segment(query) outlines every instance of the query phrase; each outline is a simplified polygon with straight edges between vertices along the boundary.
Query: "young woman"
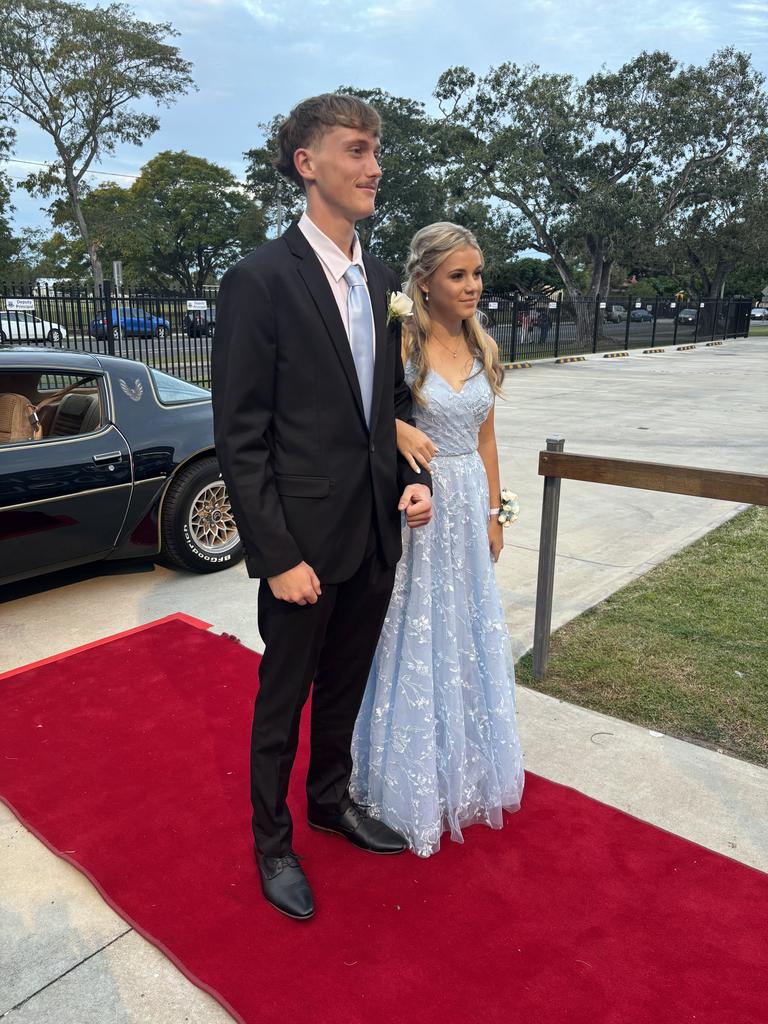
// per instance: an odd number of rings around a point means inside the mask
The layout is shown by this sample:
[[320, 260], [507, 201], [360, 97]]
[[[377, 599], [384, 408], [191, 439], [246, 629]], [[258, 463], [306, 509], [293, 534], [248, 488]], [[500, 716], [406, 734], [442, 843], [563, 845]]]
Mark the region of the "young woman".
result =
[[523, 788], [523, 766], [515, 719], [513, 662], [493, 566], [504, 545], [499, 521], [500, 481], [494, 426], [494, 403], [503, 379], [495, 343], [482, 329], [475, 315], [482, 288], [482, 255], [473, 234], [456, 224], [436, 223], [419, 231], [411, 242], [405, 290], [413, 301], [413, 312], [403, 329], [403, 362], [414, 401], [415, 428], [397, 421], [398, 447], [415, 469], [418, 463], [432, 470], [433, 521], [418, 533], [403, 530], [404, 550], [353, 739], [354, 768], [350, 787], [355, 799], [369, 805], [370, 813], [405, 835], [413, 852], [426, 857], [438, 851], [443, 831], [462, 842], [462, 828], [479, 821], [497, 829], [502, 826], [502, 810], [518, 810]]

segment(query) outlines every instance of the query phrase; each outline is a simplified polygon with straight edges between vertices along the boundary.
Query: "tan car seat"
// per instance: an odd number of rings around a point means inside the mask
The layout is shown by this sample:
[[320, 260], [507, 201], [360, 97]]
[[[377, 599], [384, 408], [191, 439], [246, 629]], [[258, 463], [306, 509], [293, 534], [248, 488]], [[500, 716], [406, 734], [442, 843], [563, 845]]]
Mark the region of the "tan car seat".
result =
[[42, 435], [42, 430], [37, 419], [30, 421], [30, 413], [34, 413], [34, 407], [25, 396], [12, 393], [1, 393], [0, 398], [0, 444], [4, 444], [27, 440], [38, 440]]

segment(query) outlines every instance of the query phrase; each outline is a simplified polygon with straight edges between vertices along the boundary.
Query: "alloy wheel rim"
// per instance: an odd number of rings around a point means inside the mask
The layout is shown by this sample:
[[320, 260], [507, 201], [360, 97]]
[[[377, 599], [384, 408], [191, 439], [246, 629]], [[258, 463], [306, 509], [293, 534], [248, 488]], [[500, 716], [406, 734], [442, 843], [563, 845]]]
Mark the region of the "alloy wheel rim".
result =
[[204, 553], [219, 556], [232, 550], [239, 542], [239, 536], [227, 495], [225, 485], [221, 480], [207, 485], [200, 490], [192, 501], [188, 517], [188, 528], [193, 541]]

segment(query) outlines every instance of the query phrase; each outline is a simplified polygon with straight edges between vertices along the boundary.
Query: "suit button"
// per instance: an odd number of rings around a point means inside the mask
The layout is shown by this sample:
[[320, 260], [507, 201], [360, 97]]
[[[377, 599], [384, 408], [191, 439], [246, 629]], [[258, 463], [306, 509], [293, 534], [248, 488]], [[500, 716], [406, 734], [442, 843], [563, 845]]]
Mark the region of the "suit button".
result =
[[371, 453], [375, 453], [375, 444], [372, 442], [371, 441], [370, 447], [370, 451]]

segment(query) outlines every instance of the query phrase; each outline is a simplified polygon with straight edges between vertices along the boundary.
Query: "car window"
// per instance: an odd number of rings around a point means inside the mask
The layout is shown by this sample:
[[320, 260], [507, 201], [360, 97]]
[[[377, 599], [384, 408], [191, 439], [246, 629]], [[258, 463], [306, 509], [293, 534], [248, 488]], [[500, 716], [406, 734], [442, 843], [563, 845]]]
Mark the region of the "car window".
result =
[[26, 370], [0, 374], [0, 445], [31, 441], [39, 443], [91, 433], [99, 429], [105, 421], [103, 396], [99, 378], [82, 373], [53, 373]]
[[193, 401], [210, 400], [210, 392], [202, 387], [181, 380], [151, 367], [149, 371], [159, 400], [162, 404], [171, 405]]

